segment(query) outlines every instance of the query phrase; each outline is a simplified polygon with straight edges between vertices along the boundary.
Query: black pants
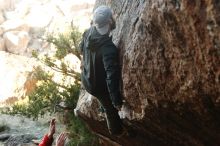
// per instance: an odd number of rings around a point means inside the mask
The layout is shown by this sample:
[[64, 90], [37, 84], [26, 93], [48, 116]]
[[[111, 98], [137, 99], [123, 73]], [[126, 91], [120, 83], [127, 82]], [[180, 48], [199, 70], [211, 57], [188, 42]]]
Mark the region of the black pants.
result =
[[120, 118], [118, 114], [118, 110], [113, 106], [111, 101], [109, 95], [102, 95], [97, 97], [99, 101], [105, 112], [105, 116], [106, 118], [107, 124], [110, 134], [115, 135], [120, 134], [122, 131], [122, 123]]

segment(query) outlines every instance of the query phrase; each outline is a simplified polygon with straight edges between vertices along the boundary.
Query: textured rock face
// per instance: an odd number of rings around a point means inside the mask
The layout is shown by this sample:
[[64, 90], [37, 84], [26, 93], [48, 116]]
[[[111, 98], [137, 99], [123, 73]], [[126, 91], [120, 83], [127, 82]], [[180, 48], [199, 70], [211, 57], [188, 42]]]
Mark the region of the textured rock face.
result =
[[21, 19], [14, 19], [12, 20], [8, 20], [4, 22], [1, 26], [2, 27], [4, 32], [13, 31], [22, 31], [29, 32], [30, 27], [28, 26], [26, 22]]
[[14, 8], [14, 5], [16, 1], [19, 1], [17, 0], [6, 0], [8, 1], [4, 0], [0, 0], [0, 10], [10, 10]]
[[0, 10], [0, 24], [4, 22], [5, 20], [2, 12]]
[[0, 98], [0, 106], [2, 103], [11, 104], [14, 102], [18, 99], [24, 97], [30, 93], [32, 92], [36, 85], [36, 81], [33, 77], [32, 73], [34, 72], [34, 67], [35, 67], [39, 66], [39, 62], [38, 64], [35, 59], [31, 59], [27, 57], [12, 54], [4, 52], [5, 51], [0, 51], [0, 83], [1, 87]]
[[[105, 4], [113, 8], [116, 14], [117, 27], [113, 34], [114, 41], [120, 50], [121, 58], [123, 88], [122, 92], [126, 101], [130, 107], [130, 112], [121, 111], [129, 119], [133, 127], [137, 132], [137, 137], [133, 139], [124, 137], [120, 139], [109, 136], [107, 132], [104, 132], [105, 125], [100, 124], [97, 121], [86, 118], [86, 111], [82, 116], [88, 124], [94, 131], [108, 137], [108, 141], [113, 141], [120, 145], [127, 146], [138, 146], [142, 145], [151, 146], [174, 146], [178, 145], [187, 146], [220, 146], [220, 57], [220, 1], [214, 0], [205, 0], [201, 1], [195, 0], [186, 1], [182, 0], [111, 0], [113, 1], [98, 0], [95, 6]], [[99, 124], [100, 126], [94, 126], [93, 123]], [[97, 108], [92, 106], [89, 110]]]
[[5, 32], [3, 32], [3, 28], [0, 28], [0, 36], [3, 36], [1, 35]]
[[24, 31], [9, 31], [11, 32], [6, 32], [4, 35], [5, 45], [8, 52], [15, 54], [21, 54], [21, 55], [25, 53], [27, 51], [27, 47], [30, 39], [28, 33]]
[[5, 51], [5, 43], [4, 39], [0, 38], [0, 51]]

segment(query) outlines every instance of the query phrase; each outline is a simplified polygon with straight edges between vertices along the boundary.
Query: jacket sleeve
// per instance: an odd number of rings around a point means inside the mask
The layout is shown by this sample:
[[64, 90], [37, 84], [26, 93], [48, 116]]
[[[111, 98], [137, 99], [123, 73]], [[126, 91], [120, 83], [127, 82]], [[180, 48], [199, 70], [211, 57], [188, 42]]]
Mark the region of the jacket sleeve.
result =
[[50, 139], [48, 136], [49, 135], [45, 135], [42, 140], [40, 144], [38, 145], [41, 146], [52, 146], [53, 140], [53, 138]]
[[82, 54], [84, 46], [84, 41], [85, 33], [87, 32], [84, 32], [82, 36], [81, 43], [80, 41], [79, 48], [79, 52]]
[[117, 48], [113, 45], [111, 45], [104, 47], [102, 50], [102, 54], [103, 62], [106, 73], [106, 79], [107, 85], [111, 100], [112, 100], [113, 105], [118, 106], [118, 105], [122, 105], [122, 101], [120, 92], [119, 87], [120, 72], [119, 65], [118, 56], [118, 52]]
[[85, 43], [85, 41], [87, 38], [89, 31], [89, 29], [87, 30], [83, 33], [81, 41], [79, 45], [79, 51], [82, 55], [84, 47]]

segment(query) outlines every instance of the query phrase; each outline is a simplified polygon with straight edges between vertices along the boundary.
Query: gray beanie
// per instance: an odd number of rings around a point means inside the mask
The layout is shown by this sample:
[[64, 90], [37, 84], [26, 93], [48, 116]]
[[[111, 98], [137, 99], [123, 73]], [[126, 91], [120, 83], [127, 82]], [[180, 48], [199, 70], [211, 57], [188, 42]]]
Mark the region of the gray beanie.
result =
[[93, 17], [93, 22], [98, 32], [102, 35], [106, 34], [109, 30], [110, 29], [110, 25], [109, 25], [111, 21], [112, 17], [112, 12], [111, 8], [108, 7], [103, 5], [103, 6], [98, 7], [94, 12]]

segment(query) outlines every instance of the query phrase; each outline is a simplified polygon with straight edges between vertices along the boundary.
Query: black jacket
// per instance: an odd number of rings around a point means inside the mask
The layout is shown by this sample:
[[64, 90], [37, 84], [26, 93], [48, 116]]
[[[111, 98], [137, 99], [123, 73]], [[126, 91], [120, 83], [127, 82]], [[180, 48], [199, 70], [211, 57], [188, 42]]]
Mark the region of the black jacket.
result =
[[112, 41], [112, 38], [107, 35], [100, 35], [97, 31], [95, 27], [92, 27], [86, 31], [83, 35], [83, 37], [82, 41], [80, 45], [80, 50], [83, 55], [82, 68], [82, 73], [81, 80], [82, 78], [82, 83], [86, 90], [91, 94], [99, 98], [102, 96], [110, 95], [111, 100], [114, 105], [121, 105], [122, 101], [119, 90], [120, 71], [119, 70], [118, 50], [117, 48]]

